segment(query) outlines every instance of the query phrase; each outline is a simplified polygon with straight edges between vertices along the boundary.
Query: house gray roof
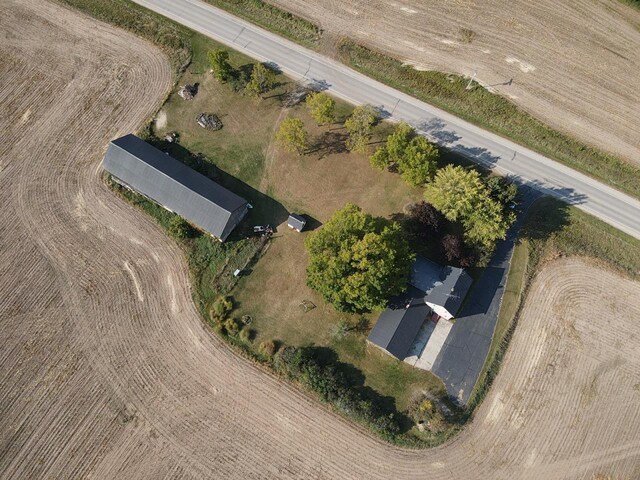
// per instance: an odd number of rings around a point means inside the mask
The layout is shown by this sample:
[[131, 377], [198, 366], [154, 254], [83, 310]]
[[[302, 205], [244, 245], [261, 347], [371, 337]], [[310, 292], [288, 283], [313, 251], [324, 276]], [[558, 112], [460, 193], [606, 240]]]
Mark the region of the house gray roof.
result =
[[431, 310], [418, 291], [417, 297], [413, 291], [409, 291], [404, 294], [391, 300], [388, 308], [383, 311], [368, 338], [369, 341], [382, 348], [402, 361], [407, 355], [414, 341], [417, 334]]
[[443, 306], [450, 313], [455, 316], [463, 301], [472, 283], [472, 278], [463, 269], [455, 267], [439, 265], [423, 257], [419, 256], [411, 267], [410, 285], [425, 293], [425, 300], [433, 304]]
[[304, 227], [306, 223], [306, 219], [302, 216], [294, 213], [289, 214], [288, 222], [288, 226], [294, 228], [298, 230], [302, 230]]
[[248, 206], [247, 201], [132, 134], [114, 140], [110, 143], [103, 162], [103, 168], [128, 186], [181, 216], [192, 223], [222, 240], [226, 239], [231, 232], [246, 214]]

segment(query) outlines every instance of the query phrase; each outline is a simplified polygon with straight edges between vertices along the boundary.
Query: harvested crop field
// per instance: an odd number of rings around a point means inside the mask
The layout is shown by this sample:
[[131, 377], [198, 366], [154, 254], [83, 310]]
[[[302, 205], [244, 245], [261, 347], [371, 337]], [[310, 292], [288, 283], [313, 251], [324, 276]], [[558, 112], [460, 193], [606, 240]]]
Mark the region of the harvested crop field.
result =
[[[505, 96], [539, 119], [557, 129], [636, 163], [640, 163], [640, 126], [637, 121], [640, 101], [635, 80], [640, 67], [640, 11], [617, 0], [598, 0], [587, 2], [526, 1], [464, 0], [445, 2], [430, 0], [403, 0], [395, 2], [372, 0], [353, 2], [330, 0], [311, 2], [304, 0], [273, 0], [276, 4], [319, 25], [333, 38], [345, 36], [388, 53], [419, 68], [469, 75], [476, 71], [478, 81]], [[333, 49], [329, 41], [328, 54]]]
[[0, 147], [0, 329], [0, 478], [428, 478], [432, 479], [591, 478], [596, 471], [634, 478], [640, 475], [640, 338], [636, 332], [640, 309], [640, 285], [581, 260], [561, 260], [550, 264], [535, 281], [505, 364], [474, 422], [453, 443], [428, 451], [405, 451], [381, 443], [242, 358], [203, 327], [190, 297], [187, 268], [181, 252], [153, 221], [115, 195], [101, 182], [98, 165], [108, 139], [138, 127], [158, 106], [170, 86], [170, 67], [159, 51], [125, 33], [40, 0], [10, 0], [0, 5], [0, 89], [0, 123], [6, 139]]

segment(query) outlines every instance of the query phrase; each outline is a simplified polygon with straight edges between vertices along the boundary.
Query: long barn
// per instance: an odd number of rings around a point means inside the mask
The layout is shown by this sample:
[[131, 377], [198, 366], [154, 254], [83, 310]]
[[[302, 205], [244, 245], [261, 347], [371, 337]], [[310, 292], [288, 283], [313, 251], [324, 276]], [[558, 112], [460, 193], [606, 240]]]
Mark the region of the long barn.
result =
[[247, 214], [249, 205], [246, 200], [132, 134], [128, 134], [110, 143], [102, 164], [104, 169], [110, 173], [117, 182], [130, 189], [142, 194], [220, 240], [224, 241]]

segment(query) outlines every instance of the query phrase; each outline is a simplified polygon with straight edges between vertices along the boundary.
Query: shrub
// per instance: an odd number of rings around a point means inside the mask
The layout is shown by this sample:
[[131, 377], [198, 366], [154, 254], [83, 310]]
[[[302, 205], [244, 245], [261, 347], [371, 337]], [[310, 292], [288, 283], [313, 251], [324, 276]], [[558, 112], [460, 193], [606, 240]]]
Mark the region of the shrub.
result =
[[255, 331], [254, 330], [247, 327], [246, 327], [241, 330], [240, 331], [239, 338], [243, 341], [248, 343], [252, 341], [255, 335]]
[[212, 311], [217, 318], [222, 319], [233, 309], [233, 302], [232, 297], [228, 296], [220, 296], [214, 303], [212, 307]]
[[169, 222], [169, 232], [172, 237], [179, 240], [183, 240], [192, 237], [194, 233], [194, 230], [188, 222], [178, 215], [174, 215]]
[[417, 424], [423, 425], [430, 431], [436, 433], [442, 432], [449, 427], [449, 423], [441, 409], [438, 402], [425, 396], [423, 396], [418, 399], [409, 407], [408, 412], [412, 420]]
[[276, 343], [272, 340], [266, 340], [262, 342], [261, 342], [259, 346], [259, 351], [266, 356], [270, 358], [271, 358], [275, 355], [277, 348]]
[[239, 326], [237, 322], [234, 318], [230, 318], [224, 321], [224, 328], [227, 334], [232, 336], [236, 336], [238, 334], [239, 330]]

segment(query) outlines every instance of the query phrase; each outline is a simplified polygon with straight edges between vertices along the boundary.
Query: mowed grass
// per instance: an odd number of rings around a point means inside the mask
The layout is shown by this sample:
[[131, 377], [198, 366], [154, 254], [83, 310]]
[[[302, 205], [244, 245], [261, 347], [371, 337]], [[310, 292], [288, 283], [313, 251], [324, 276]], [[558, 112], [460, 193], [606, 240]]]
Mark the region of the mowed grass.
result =
[[[289, 109], [282, 108], [281, 95], [294, 86], [286, 77], [278, 75], [279, 86], [259, 100], [234, 92], [231, 85], [217, 81], [209, 72], [206, 52], [220, 46], [215, 42], [195, 34], [193, 60], [153, 122], [153, 133], [160, 138], [172, 131], [179, 134], [179, 145], [164, 145], [171, 154], [188, 162], [193, 154], [201, 153], [206, 166], [214, 166], [213, 178], [250, 201], [254, 207], [242, 230], [249, 231], [252, 225], [269, 223], [278, 228], [265, 254], [241, 276], [233, 294], [236, 310], [231, 314], [238, 319], [248, 314], [252, 318], [253, 342], [246, 346], [256, 351], [260, 342], [272, 339], [286, 345], [315, 345], [333, 348], [341, 361], [351, 364], [362, 373], [364, 384], [384, 396], [400, 410], [405, 410], [413, 396], [422, 391], [429, 391], [437, 395], [444, 393], [442, 383], [431, 373], [409, 367], [366, 343], [367, 329], [354, 329], [361, 317], [338, 313], [306, 285], [306, 267], [308, 260], [303, 241], [310, 232], [297, 233], [286, 227], [287, 211], [307, 214], [309, 230], [317, 228], [348, 202], [355, 203], [371, 214], [386, 217], [402, 211], [406, 204], [421, 199], [422, 191], [405, 184], [397, 174], [377, 171], [370, 166], [367, 155], [349, 154], [343, 145], [347, 135], [341, 123], [354, 108], [342, 101], [337, 104], [337, 122], [319, 127], [302, 104]], [[309, 134], [309, 152], [302, 156], [286, 152], [273, 140], [279, 124], [287, 115], [302, 119]], [[206, 302], [203, 306], [206, 312], [219, 288], [210, 286], [218, 283], [216, 265], [200, 270], [196, 278], [197, 289]], [[219, 131], [206, 130], [197, 125], [196, 114], [211, 111], [219, 116], [225, 126]], [[389, 133], [391, 126], [383, 123], [377, 126], [369, 146], [371, 152]], [[184, 100], [177, 93], [179, 86], [198, 82], [198, 93], [193, 100]], [[235, 68], [246, 68], [252, 61], [237, 52], [230, 52], [230, 61]], [[303, 300], [311, 301], [317, 307], [306, 313], [299, 307]], [[377, 320], [378, 312], [364, 316], [369, 329]], [[352, 328], [343, 335], [337, 332], [339, 322], [345, 322]]]
[[419, 71], [410, 66], [404, 66], [400, 61], [379, 52], [346, 40], [339, 47], [341, 61], [351, 67], [390, 86], [512, 140], [584, 173], [635, 197], [640, 199], [640, 168], [555, 130], [536, 119], [505, 98], [479, 86], [467, 91], [468, 79], [455, 75], [431, 71]]

